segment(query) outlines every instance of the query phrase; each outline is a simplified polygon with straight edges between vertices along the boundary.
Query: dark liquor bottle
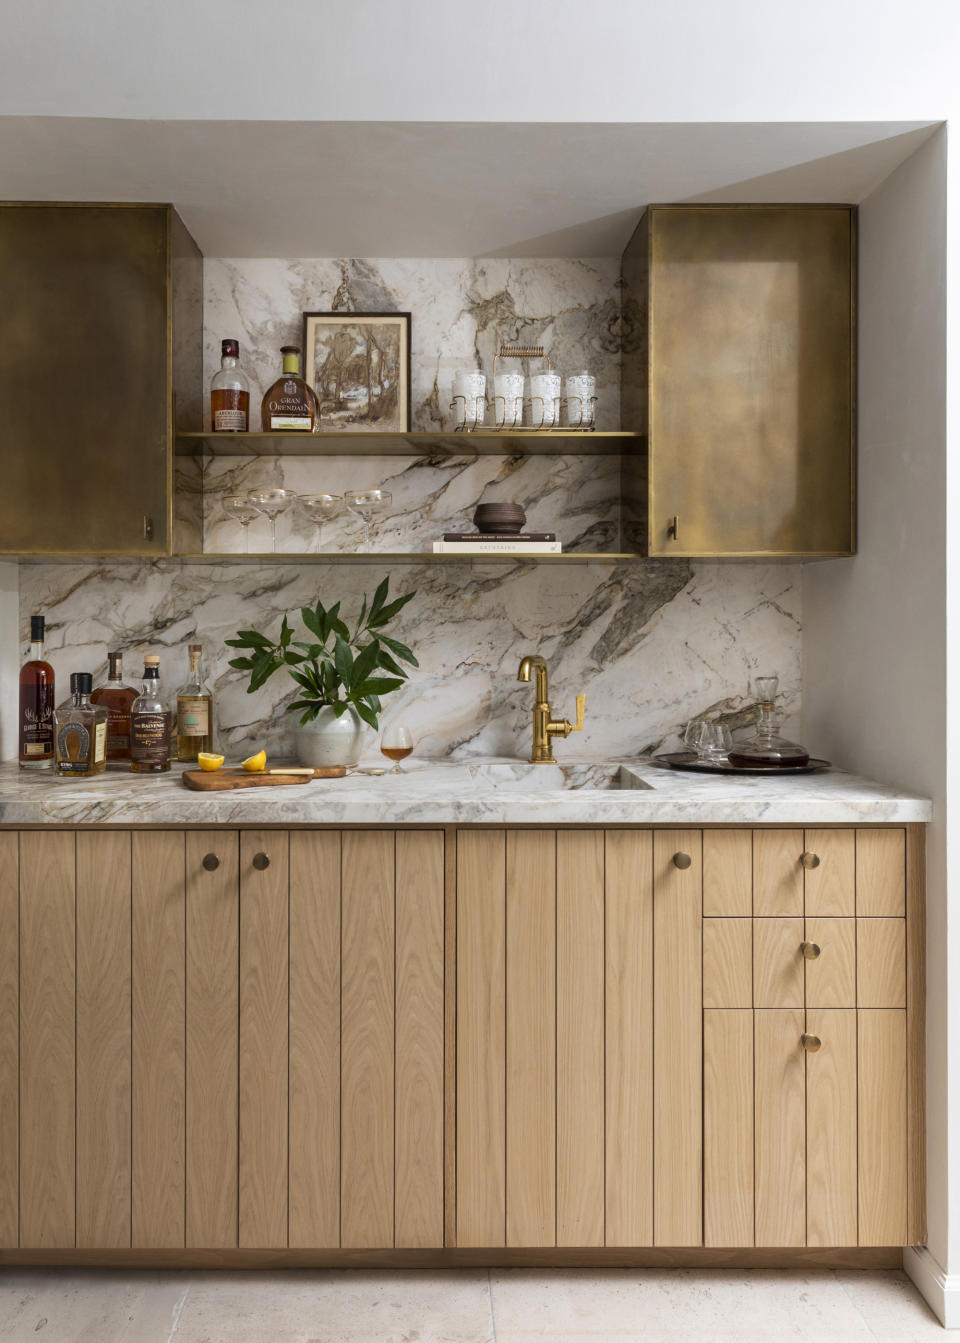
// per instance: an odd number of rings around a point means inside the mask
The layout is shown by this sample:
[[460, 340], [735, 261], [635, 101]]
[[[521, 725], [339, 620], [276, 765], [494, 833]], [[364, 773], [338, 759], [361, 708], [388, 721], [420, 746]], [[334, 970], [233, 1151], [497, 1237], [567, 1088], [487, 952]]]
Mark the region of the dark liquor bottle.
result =
[[132, 772], [156, 773], [168, 771], [170, 767], [170, 739], [171, 717], [161, 698], [159, 675], [159, 656], [149, 655], [144, 658], [143, 689], [131, 707], [131, 768]]
[[249, 381], [239, 362], [239, 342], [232, 339], [224, 339], [221, 344], [222, 354], [221, 367], [214, 375], [211, 381], [211, 427], [214, 432], [247, 432], [249, 427]]
[[91, 694], [91, 703], [105, 707], [108, 711], [106, 749], [106, 761], [128, 761], [130, 757], [131, 709], [138, 692], [124, 682], [121, 651], [108, 653], [109, 670], [107, 680]]
[[268, 390], [263, 398], [261, 408], [261, 426], [263, 432], [297, 432], [318, 433], [320, 428], [320, 413], [318, 400], [312, 388], [300, 375], [300, 348], [296, 346], [285, 346], [280, 348], [283, 356], [283, 373]]
[[31, 619], [31, 643], [30, 656], [21, 668], [19, 680], [19, 763], [21, 768], [50, 768], [54, 759], [54, 714], [55, 681], [53, 668], [44, 658], [45, 618], [35, 614]]

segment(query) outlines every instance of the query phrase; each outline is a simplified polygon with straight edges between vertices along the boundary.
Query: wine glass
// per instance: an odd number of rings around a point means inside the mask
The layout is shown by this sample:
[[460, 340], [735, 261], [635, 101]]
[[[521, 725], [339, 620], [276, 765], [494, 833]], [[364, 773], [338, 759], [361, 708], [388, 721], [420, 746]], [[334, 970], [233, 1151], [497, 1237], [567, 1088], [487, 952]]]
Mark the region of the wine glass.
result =
[[371, 545], [371, 524], [373, 517], [385, 511], [393, 501], [391, 492], [381, 488], [363, 490], [350, 490], [345, 492], [344, 498], [347, 508], [361, 518], [366, 525], [360, 549], [369, 549]]
[[320, 541], [323, 523], [333, 517], [340, 511], [344, 501], [342, 496], [324, 493], [299, 496], [299, 502], [305, 514], [316, 525], [317, 552], [321, 549]]
[[297, 497], [294, 491], [278, 488], [265, 488], [252, 491], [249, 497], [260, 512], [269, 518], [272, 530], [273, 552], [277, 552], [276, 523], [277, 517], [289, 507], [290, 507]]
[[403, 773], [399, 762], [411, 754], [413, 747], [413, 738], [410, 730], [404, 724], [391, 724], [382, 731], [380, 747], [381, 752], [386, 758], [395, 762], [393, 768], [389, 773]]
[[236, 520], [240, 523], [242, 529], [244, 542], [244, 553], [249, 553], [249, 541], [248, 528], [251, 521], [260, 514], [260, 509], [249, 495], [232, 495], [224, 497], [222, 501], [222, 507], [227, 516]]

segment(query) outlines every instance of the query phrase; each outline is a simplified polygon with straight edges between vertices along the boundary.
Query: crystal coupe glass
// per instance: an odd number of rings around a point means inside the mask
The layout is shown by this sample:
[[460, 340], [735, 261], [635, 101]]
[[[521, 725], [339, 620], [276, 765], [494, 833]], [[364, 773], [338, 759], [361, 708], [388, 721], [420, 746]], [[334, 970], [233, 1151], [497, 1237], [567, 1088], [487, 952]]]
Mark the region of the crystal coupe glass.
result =
[[326, 493], [319, 493], [299, 496], [299, 503], [304, 513], [316, 525], [316, 545], [317, 553], [321, 550], [320, 542], [323, 523], [338, 514], [344, 505], [343, 496]]
[[230, 517], [238, 521], [242, 528], [244, 544], [244, 553], [249, 553], [249, 539], [248, 530], [250, 522], [261, 512], [260, 508], [249, 495], [232, 495], [224, 497], [222, 504], [223, 511]]
[[273, 552], [277, 552], [276, 521], [278, 516], [293, 504], [297, 497], [294, 491], [278, 488], [265, 488], [252, 491], [249, 497], [260, 512], [269, 518], [272, 530]]
[[393, 501], [391, 492], [381, 488], [346, 491], [344, 497], [347, 508], [363, 520], [365, 527], [360, 549], [369, 550], [371, 545], [371, 524], [374, 517], [383, 513]]

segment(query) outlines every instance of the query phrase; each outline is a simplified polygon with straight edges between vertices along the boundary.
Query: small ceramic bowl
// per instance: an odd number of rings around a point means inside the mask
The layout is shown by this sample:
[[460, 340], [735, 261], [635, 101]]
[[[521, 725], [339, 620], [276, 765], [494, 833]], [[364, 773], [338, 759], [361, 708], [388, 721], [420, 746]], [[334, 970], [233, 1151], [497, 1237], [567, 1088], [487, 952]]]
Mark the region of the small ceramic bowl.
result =
[[478, 505], [473, 516], [473, 521], [479, 532], [487, 534], [494, 533], [515, 534], [520, 532], [526, 520], [525, 510], [519, 504], [507, 502], [491, 502]]

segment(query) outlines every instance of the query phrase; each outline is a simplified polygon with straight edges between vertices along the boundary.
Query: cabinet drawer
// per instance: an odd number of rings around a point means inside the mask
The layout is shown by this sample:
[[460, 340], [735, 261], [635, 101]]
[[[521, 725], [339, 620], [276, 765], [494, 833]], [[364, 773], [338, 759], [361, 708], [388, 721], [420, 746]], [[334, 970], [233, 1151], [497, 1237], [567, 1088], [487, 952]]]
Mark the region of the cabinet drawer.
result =
[[803, 1008], [804, 1003], [804, 961], [801, 948], [804, 938], [804, 920], [798, 918], [754, 919], [753, 928], [754, 1007], [765, 1009]]
[[804, 903], [806, 916], [835, 917], [852, 917], [855, 912], [855, 832], [848, 830], [825, 830], [807, 829], [804, 835]]
[[857, 952], [857, 1005], [862, 1008], [904, 1008], [906, 1004], [906, 927], [904, 918], [862, 918], [856, 920]]
[[807, 1008], [853, 1008], [856, 1004], [856, 921], [852, 918], [807, 918], [805, 922], [807, 953], [804, 957], [806, 1001]]

